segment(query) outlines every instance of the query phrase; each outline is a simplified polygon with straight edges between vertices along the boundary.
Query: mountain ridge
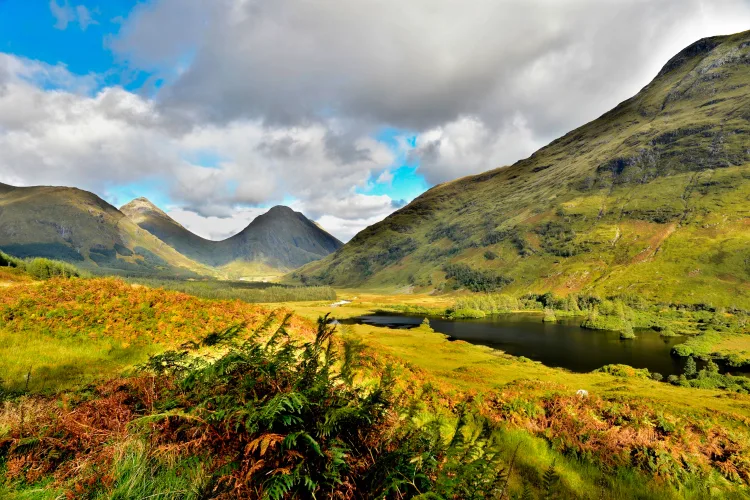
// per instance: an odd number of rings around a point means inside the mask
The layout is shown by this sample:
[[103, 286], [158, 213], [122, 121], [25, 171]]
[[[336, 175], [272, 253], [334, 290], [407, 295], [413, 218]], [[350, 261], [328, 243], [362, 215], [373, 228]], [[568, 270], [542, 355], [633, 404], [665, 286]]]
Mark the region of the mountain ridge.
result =
[[0, 183], [0, 250], [19, 257], [44, 257], [67, 261], [96, 272], [111, 274], [236, 277], [277, 275], [319, 258], [340, 247], [341, 243], [302, 215], [287, 208], [274, 209], [258, 217], [239, 233], [221, 242], [207, 240], [189, 231], [146, 198], [138, 198], [123, 206], [121, 211], [93, 193], [73, 187], [51, 186], [16, 187]]
[[201, 263], [214, 267], [226, 266], [238, 261], [263, 263], [268, 268], [290, 270], [325, 256], [341, 247], [342, 243], [303, 215], [285, 206], [277, 205], [257, 217], [238, 233], [223, 240], [217, 241], [209, 240], [194, 234], [169, 216], [145, 198], [138, 198], [121, 207], [121, 211], [140, 227], [148, 231], [183, 254]]
[[596, 119], [568, 133], [515, 164], [437, 185], [379, 223], [362, 231], [334, 255], [308, 265], [289, 276], [290, 280], [344, 286], [400, 287], [408, 284], [426, 290], [444, 287], [470, 288], [490, 276], [502, 277], [504, 291], [609, 294], [628, 293], [686, 302], [704, 300], [728, 305], [750, 303], [750, 266], [744, 264], [750, 237], [744, 225], [750, 220], [743, 201], [750, 195], [749, 143], [750, 131], [750, 31], [739, 34], [698, 40], [675, 55], [641, 91]]
[[80, 266], [109, 273], [148, 274], [165, 274], [191, 276], [202, 274], [211, 274], [211, 270], [183, 256], [134, 224], [116, 208], [91, 192], [76, 188], [51, 186], [16, 187], [5, 185], [10, 189], [0, 189], [0, 249], [12, 255], [23, 257], [44, 257], [68, 261]]

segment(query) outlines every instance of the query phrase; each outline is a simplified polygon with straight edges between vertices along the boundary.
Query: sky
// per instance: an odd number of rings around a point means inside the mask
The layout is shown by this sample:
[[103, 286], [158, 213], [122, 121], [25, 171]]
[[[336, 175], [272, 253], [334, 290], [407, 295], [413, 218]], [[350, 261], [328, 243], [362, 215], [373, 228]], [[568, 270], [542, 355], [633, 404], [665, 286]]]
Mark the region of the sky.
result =
[[0, 182], [16, 185], [65, 185], [91, 190], [117, 206], [144, 195], [193, 232], [211, 239], [223, 239], [237, 232], [273, 205], [285, 204], [309, 216], [344, 242], [438, 183], [514, 163], [563, 134], [601, 115], [645, 86], [672, 55], [699, 38], [750, 30], [750, 0], [208, 0], [0, 0]]

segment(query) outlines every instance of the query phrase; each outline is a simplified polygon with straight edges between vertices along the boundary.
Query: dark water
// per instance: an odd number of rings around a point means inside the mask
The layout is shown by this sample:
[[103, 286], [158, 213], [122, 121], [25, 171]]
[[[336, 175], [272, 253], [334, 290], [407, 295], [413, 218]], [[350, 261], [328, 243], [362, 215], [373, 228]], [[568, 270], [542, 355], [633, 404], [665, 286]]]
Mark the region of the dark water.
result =
[[[453, 321], [430, 317], [430, 325], [435, 331], [446, 334], [453, 338], [502, 350], [514, 356], [523, 356], [553, 367], [561, 367], [576, 372], [589, 372], [608, 364], [623, 364], [660, 373], [665, 376], [682, 373], [684, 361], [670, 355], [672, 346], [685, 341], [680, 337], [663, 338], [653, 331], [636, 331], [637, 339], [620, 340], [619, 333], [587, 330], [580, 327], [581, 318], [566, 319], [556, 323], [543, 323], [540, 315], [510, 314], [475, 320], [463, 320]], [[418, 326], [425, 317], [418, 316], [378, 314], [354, 318], [355, 322], [395, 328], [409, 328]]]

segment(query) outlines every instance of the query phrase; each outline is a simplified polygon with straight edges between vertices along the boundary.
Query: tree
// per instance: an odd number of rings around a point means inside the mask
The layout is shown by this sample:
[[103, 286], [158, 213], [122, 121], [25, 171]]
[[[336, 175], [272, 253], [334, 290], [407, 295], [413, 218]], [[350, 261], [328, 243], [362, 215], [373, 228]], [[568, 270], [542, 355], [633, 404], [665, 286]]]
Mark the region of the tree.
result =
[[694, 378], [697, 372], [697, 367], [695, 361], [691, 355], [687, 361], [684, 368], [684, 375], [688, 378]]
[[709, 360], [705, 368], [706, 371], [710, 374], [718, 374], [719, 372], [719, 367], [713, 360]]

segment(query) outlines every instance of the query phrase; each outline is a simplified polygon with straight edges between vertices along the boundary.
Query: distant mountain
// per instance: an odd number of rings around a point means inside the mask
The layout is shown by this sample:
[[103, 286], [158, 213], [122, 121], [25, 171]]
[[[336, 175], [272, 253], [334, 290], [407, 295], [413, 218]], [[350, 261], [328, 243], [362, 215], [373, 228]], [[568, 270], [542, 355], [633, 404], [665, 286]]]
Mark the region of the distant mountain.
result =
[[333, 255], [304, 267], [292, 276], [298, 280], [347, 286], [401, 286], [409, 284], [426, 289], [438, 287], [505, 290], [511, 293], [544, 292], [644, 296], [662, 301], [705, 302], [717, 305], [750, 307], [750, 31], [731, 36], [706, 38], [687, 47], [668, 62], [654, 80], [633, 97], [596, 120], [573, 131], [516, 164], [436, 186], [383, 221], [364, 230]]
[[338, 240], [301, 214], [285, 206], [276, 206], [254, 220], [241, 232], [223, 241], [213, 241], [202, 238], [192, 233], [145, 198], [138, 198], [121, 207], [121, 211], [140, 227], [149, 232], [184, 255], [204, 264], [215, 267], [234, 266], [245, 264], [256, 264], [264, 266], [268, 269], [283, 270], [291, 270], [310, 262], [324, 257], [340, 248], [343, 244]]
[[291, 270], [313, 261], [318, 260], [334, 252], [343, 246], [343, 243], [325, 231], [315, 223], [308, 219], [304, 215], [285, 206], [275, 206], [266, 213], [256, 218], [242, 231], [236, 235], [219, 243], [220, 247], [232, 251], [232, 260], [253, 261], [265, 262], [274, 267], [285, 267]]
[[213, 273], [211, 269], [184, 256], [132, 222], [118, 210], [94, 194], [76, 188], [60, 187], [16, 187], [0, 184], [0, 250], [19, 257], [45, 257], [68, 261], [91, 270], [106, 273], [190, 275]]
[[216, 242], [201, 238], [188, 230], [157, 207], [147, 199], [142, 197], [133, 200], [120, 208], [121, 212], [137, 225], [158, 238], [185, 256], [210, 266], [225, 264], [226, 260], [216, 252], [215, 246]]

